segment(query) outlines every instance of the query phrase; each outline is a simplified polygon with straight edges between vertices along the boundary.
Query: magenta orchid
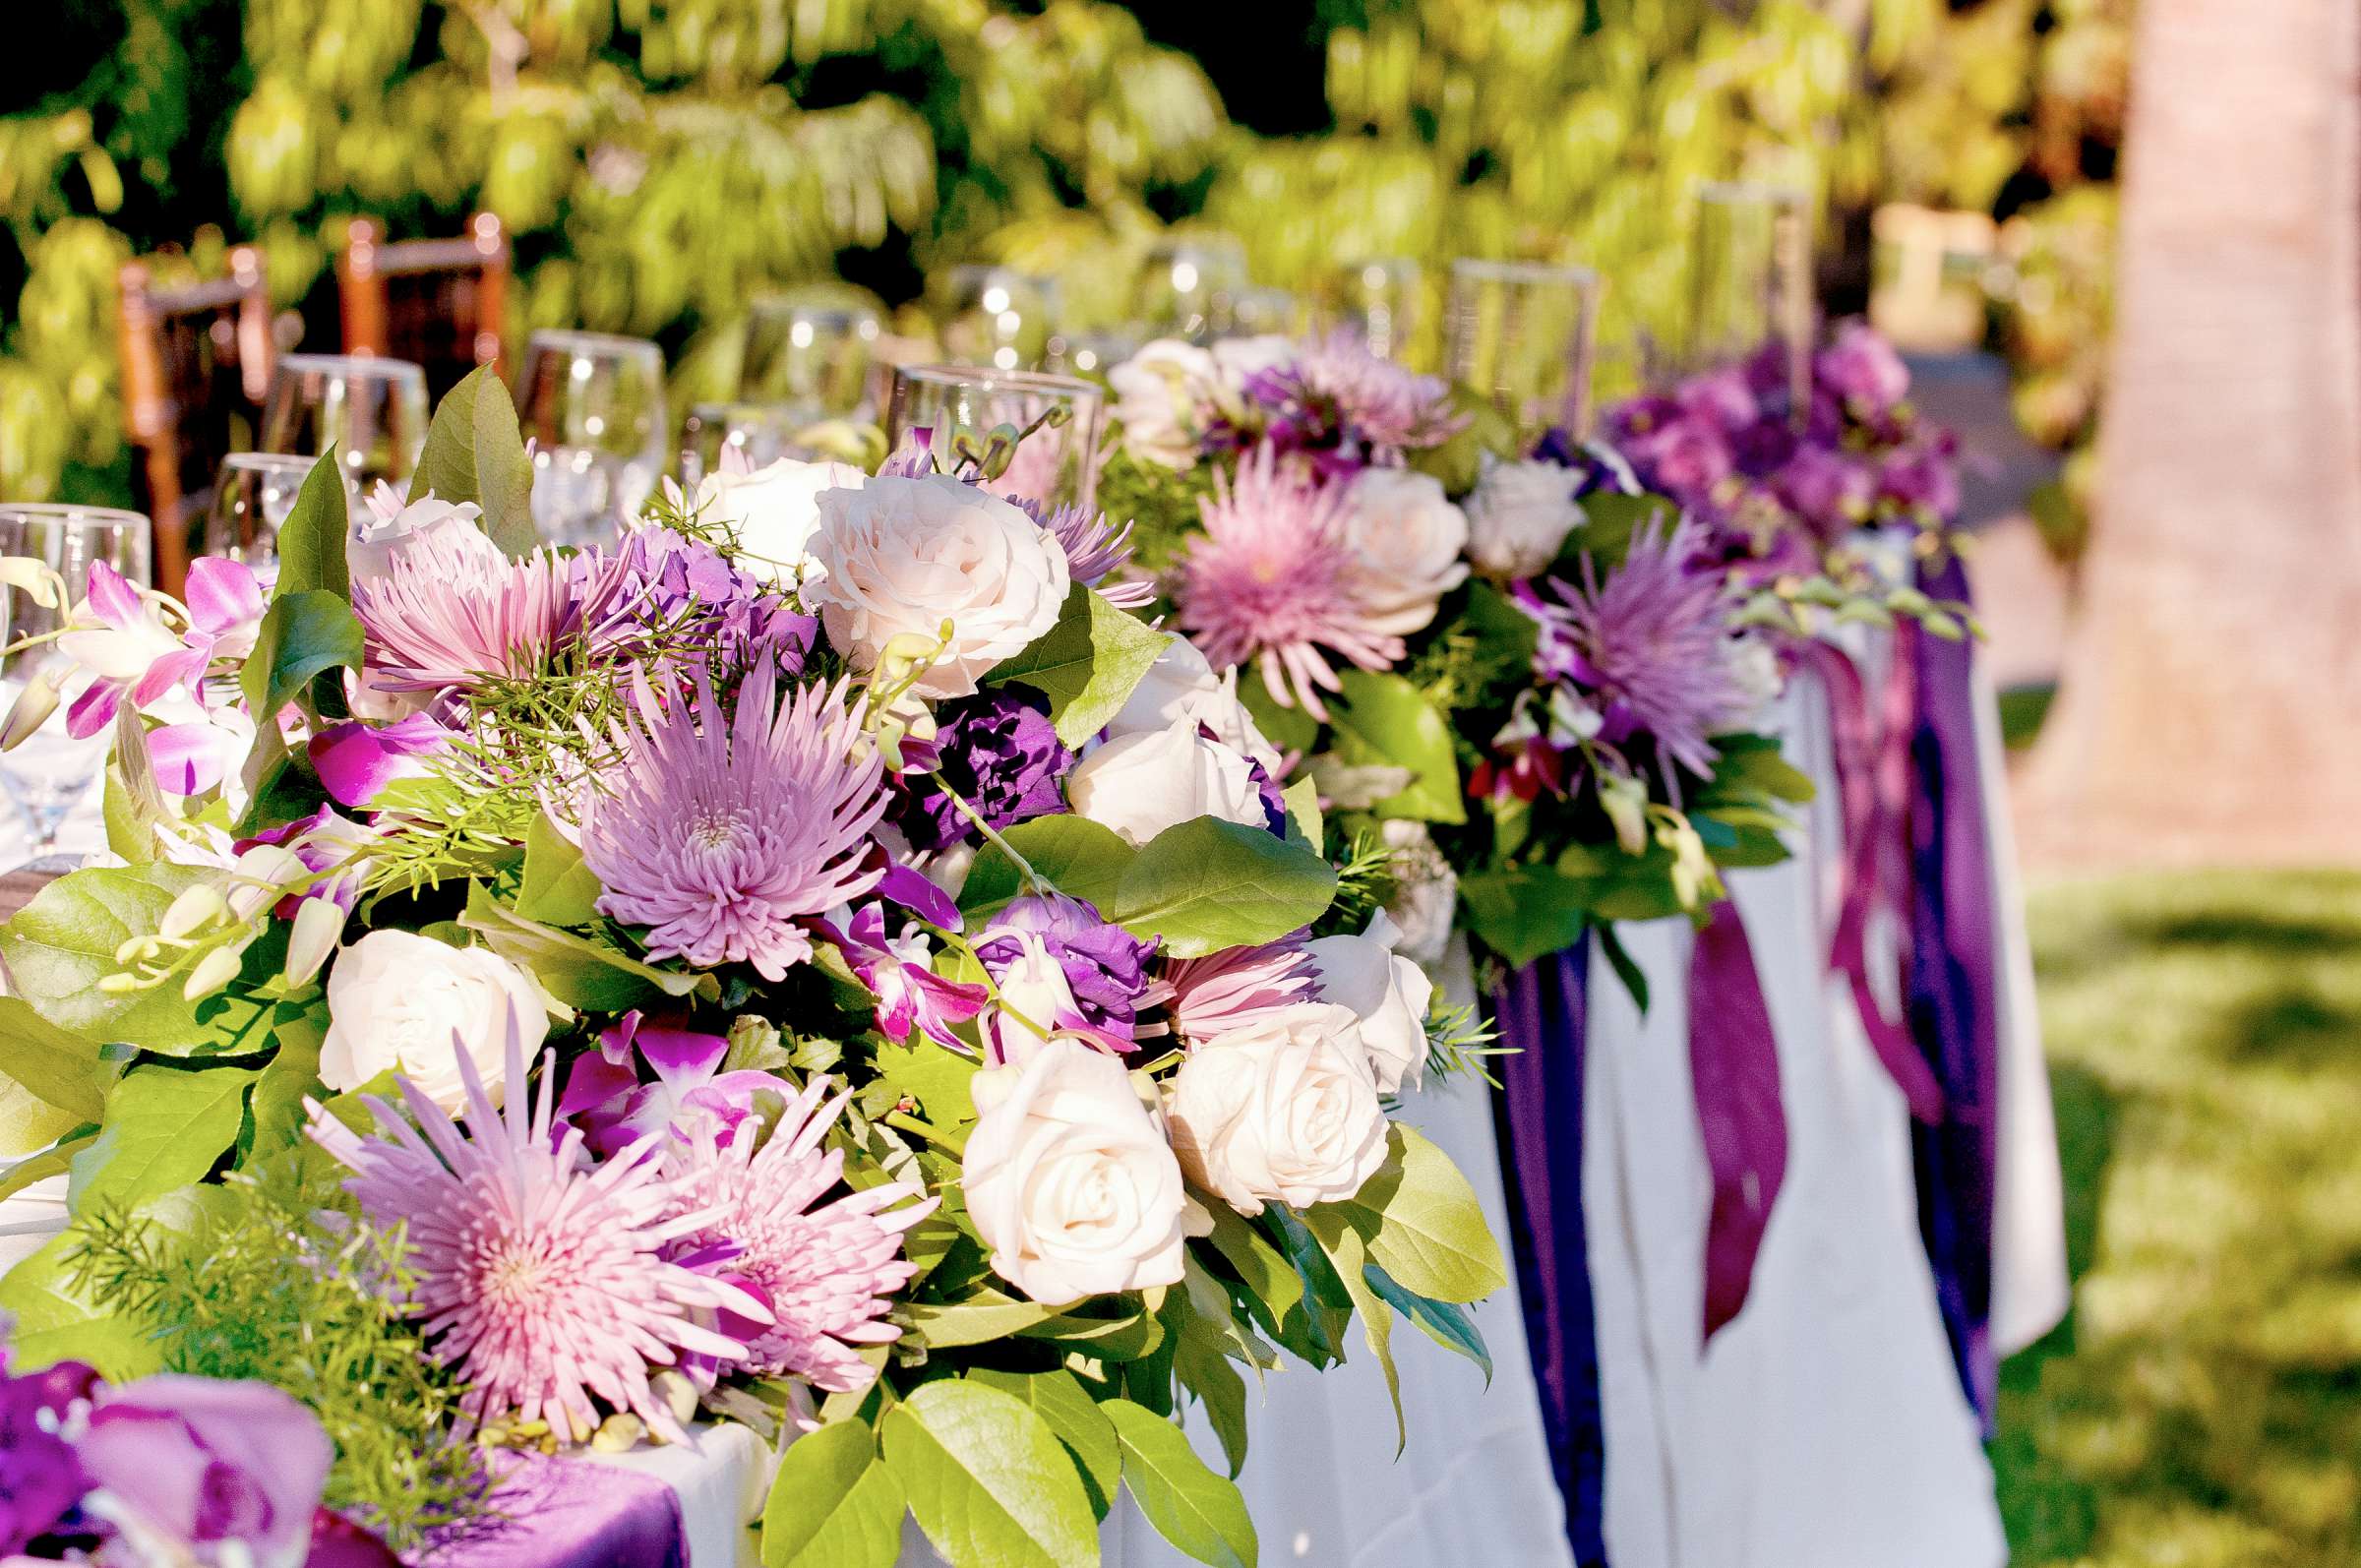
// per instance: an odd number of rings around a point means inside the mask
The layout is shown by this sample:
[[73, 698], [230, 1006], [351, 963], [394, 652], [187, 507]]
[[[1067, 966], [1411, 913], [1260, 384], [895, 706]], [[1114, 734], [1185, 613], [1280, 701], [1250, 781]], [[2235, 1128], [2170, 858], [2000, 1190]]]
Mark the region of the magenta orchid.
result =
[[891, 1039], [907, 1042], [914, 1030], [950, 1049], [966, 1052], [972, 1049], [950, 1026], [975, 1018], [990, 998], [985, 987], [946, 980], [931, 971], [929, 939], [915, 924], [906, 925], [899, 936], [886, 936], [881, 904], [870, 903], [829, 931], [857, 977], [879, 998], [877, 1015], [879, 1028]]
[[386, 788], [399, 779], [429, 776], [433, 770], [426, 759], [449, 752], [456, 735], [431, 716], [423, 711], [390, 724], [372, 725], [352, 720], [334, 725], [309, 741], [309, 757], [329, 795], [339, 805], [367, 809]]
[[[575, 1060], [558, 1105], [559, 1115], [582, 1130], [587, 1148], [602, 1156], [613, 1155], [655, 1133], [680, 1129], [693, 1115], [711, 1115], [724, 1135], [755, 1109], [755, 1096], [764, 1090], [777, 1093], [780, 1080], [763, 1071], [721, 1072], [729, 1042], [723, 1037], [648, 1021], [635, 1010], [600, 1035], [598, 1051]], [[653, 1083], [642, 1082], [636, 1063], [643, 1063], [656, 1075]]]

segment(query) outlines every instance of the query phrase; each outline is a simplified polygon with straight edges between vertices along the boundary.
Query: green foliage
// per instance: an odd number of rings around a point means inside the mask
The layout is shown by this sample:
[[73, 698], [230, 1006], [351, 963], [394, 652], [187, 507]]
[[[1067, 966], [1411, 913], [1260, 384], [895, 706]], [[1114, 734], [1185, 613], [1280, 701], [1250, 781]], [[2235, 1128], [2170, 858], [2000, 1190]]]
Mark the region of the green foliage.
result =
[[91, 1299], [142, 1325], [169, 1370], [211, 1377], [260, 1380], [282, 1388], [317, 1412], [337, 1453], [325, 1499], [331, 1506], [357, 1511], [398, 1547], [412, 1546], [435, 1525], [466, 1518], [480, 1507], [485, 1484], [476, 1453], [450, 1436], [457, 1392], [440, 1373], [396, 1303], [414, 1282], [404, 1266], [401, 1240], [347, 1219], [340, 1234], [322, 1227], [318, 1214], [347, 1207], [331, 1169], [318, 1160], [290, 1159], [275, 1163], [264, 1176], [231, 1181], [183, 1236], [104, 1205], [84, 1218], [72, 1279]]
[[906, 1502], [898, 1478], [878, 1455], [875, 1428], [857, 1418], [829, 1423], [788, 1444], [764, 1508], [761, 1527], [761, 1551], [764, 1568], [891, 1568], [899, 1554]]
[[1015, 682], [1039, 692], [1049, 699], [1050, 713], [1059, 737], [1068, 747], [1079, 747], [1114, 718], [1170, 639], [1077, 581], [1072, 585], [1056, 625], [1033, 643], [994, 670], [993, 683]]
[[528, 554], [538, 541], [530, 511], [532, 471], [514, 403], [505, 385], [487, 367], [470, 373], [446, 394], [434, 413], [410, 494], [480, 507], [484, 531], [512, 558]]
[[273, 585], [273, 596], [318, 591], [349, 599], [349, 576], [346, 558], [348, 507], [333, 441], [311, 466], [276, 538], [280, 569]]
[[14, 993], [53, 1025], [96, 1044], [131, 1040], [152, 1053], [175, 1054], [204, 1050], [219, 1041], [219, 1029], [200, 1019], [174, 989], [109, 993], [98, 982], [119, 969], [115, 954], [131, 937], [153, 934], [175, 895], [205, 875], [195, 868], [153, 865], [134, 868], [80, 870], [49, 883], [0, 929], [0, 963], [5, 963]]
[[1444, 715], [1411, 682], [1400, 676], [1348, 669], [1342, 675], [1342, 689], [1332, 708], [1335, 755], [1347, 766], [1389, 766], [1407, 770], [1411, 782], [1373, 805], [1380, 817], [1403, 817], [1453, 823], [1466, 820], [1451, 728]]
[[884, 1415], [880, 1427], [886, 1464], [901, 1482], [912, 1512], [935, 1548], [949, 1562], [1001, 1564], [1006, 1568], [1095, 1568], [1099, 1558], [1095, 1520], [1077, 1469], [1048, 1422], [1028, 1404], [1004, 1392], [969, 1381], [945, 1380], [922, 1385]]
[[1169, 1543], [1193, 1560], [1220, 1568], [1253, 1568], [1257, 1551], [1255, 1532], [1236, 1483], [1208, 1470], [1174, 1423], [1126, 1400], [1112, 1400], [1099, 1407], [1113, 1426], [1120, 1450], [1122, 1478], [1144, 1515]]

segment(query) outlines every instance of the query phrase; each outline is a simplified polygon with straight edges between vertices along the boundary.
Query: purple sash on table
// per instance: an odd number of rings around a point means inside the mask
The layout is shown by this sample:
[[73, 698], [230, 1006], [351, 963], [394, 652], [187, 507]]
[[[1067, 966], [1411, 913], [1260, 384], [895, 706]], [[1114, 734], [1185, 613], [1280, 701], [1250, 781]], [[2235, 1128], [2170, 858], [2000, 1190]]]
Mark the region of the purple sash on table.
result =
[[1501, 1089], [1494, 1106], [1504, 1149], [1511, 1234], [1527, 1333], [1553, 1469], [1564, 1500], [1568, 1535], [1579, 1568], [1606, 1568], [1603, 1524], [1604, 1436], [1582, 1183], [1585, 1048], [1589, 944], [1587, 940], [1511, 973], [1494, 999], [1495, 1023], [1509, 1054], [1496, 1058]]
[[1712, 1179], [1712, 1200], [1705, 1242], [1703, 1333], [1707, 1340], [1737, 1315], [1746, 1300], [1757, 1254], [1786, 1171], [1787, 1145], [1777, 1045], [1763, 989], [1735, 904], [1724, 899], [1695, 935], [1689, 972], [1688, 1032], [1693, 1098]]
[[[1998, 1117], [1997, 931], [1986, 814], [2000, 804], [1985, 801], [1978, 761], [1970, 642], [1933, 636], [1911, 624], [1899, 633], [1909, 641], [1916, 691], [1909, 810], [1912, 908], [1907, 995], [1913, 1031], [1943, 1089], [1941, 1121], [1912, 1127], [1921, 1225], [1948, 1337], [1967, 1396], [1989, 1423], [1998, 1370], [1989, 1337]], [[1936, 570], [1921, 569], [1921, 589], [1939, 599], [1968, 600], [1967, 576], [1955, 556]]]
[[521, 1453], [502, 1458], [503, 1470], [491, 1506], [502, 1517], [473, 1522], [436, 1545], [427, 1560], [436, 1568], [687, 1568], [689, 1554], [679, 1494], [655, 1477], [583, 1458], [553, 1458]]

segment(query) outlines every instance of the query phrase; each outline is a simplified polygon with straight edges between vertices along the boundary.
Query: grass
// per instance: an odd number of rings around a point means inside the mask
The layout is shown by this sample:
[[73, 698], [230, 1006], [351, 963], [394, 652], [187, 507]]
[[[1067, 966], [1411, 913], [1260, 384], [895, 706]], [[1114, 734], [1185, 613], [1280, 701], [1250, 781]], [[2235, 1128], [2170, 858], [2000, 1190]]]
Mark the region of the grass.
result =
[[2361, 874], [2209, 873], [2064, 885], [2035, 895], [2031, 915], [2066, 1177], [2076, 1309], [2065, 1326], [2005, 1366], [1994, 1462], [2017, 1568], [2317, 1568], [2361, 1562]]

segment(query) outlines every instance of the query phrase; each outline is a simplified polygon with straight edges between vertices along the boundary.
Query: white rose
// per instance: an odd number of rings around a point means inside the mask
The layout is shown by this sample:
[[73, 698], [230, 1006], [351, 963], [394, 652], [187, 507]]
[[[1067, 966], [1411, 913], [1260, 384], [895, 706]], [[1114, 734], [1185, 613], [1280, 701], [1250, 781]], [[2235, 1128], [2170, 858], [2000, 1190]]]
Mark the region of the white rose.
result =
[[1072, 812], [1109, 827], [1132, 845], [1143, 845], [1167, 828], [1205, 815], [1249, 826], [1268, 827], [1265, 804], [1247, 756], [1232, 747], [1204, 737], [1194, 721], [1183, 718], [1160, 730], [1127, 736], [1104, 745], [1082, 761], [1067, 778], [1067, 793]]
[[1725, 648], [1735, 684], [1746, 694], [1741, 727], [1754, 728], [1763, 725], [1771, 707], [1785, 692], [1786, 678], [1777, 650], [1768, 637], [1749, 632], [1729, 638]]
[[1049, 1042], [1022, 1064], [979, 1071], [971, 1081], [980, 1117], [968, 1135], [961, 1174], [966, 1204], [996, 1272], [1035, 1301], [1059, 1305], [1087, 1297], [1173, 1284], [1181, 1280], [1190, 1208], [1175, 1154], [1119, 1060], [1068, 1038]]
[[1482, 572], [1498, 578], [1529, 576], [1546, 570], [1572, 530], [1585, 522], [1585, 513], [1574, 495], [1575, 477], [1571, 471], [1545, 460], [1501, 461], [1487, 457], [1466, 508], [1471, 557]]
[[1131, 357], [1108, 371], [1109, 385], [1118, 396], [1112, 415], [1121, 427], [1124, 447], [1135, 457], [1184, 471], [1197, 461], [1200, 408], [1213, 394], [1217, 377], [1215, 360], [1205, 349], [1173, 338], [1148, 342]]
[[1376, 631], [1402, 635], [1421, 630], [1432, 621], [1440, 596], [1466, 579], [1470, 569], [1461, 557], [1469, 542], [1468, 517], [1448, 500], [1440, 480], [1429, 475], [1400, 468], [1365, 468], [1350, 483], [1345, 540], [1355, 554], [1363, 576], [1363, 602], [1375, 615], [1370, 624]]
[[751, 572], [767, 580], [793, 582], [802, 573], [819, 517], [818, 495], [832, 489], [860, 490], [870, 479], [862, 469], [842, 462], [811, 462], [783, 457], [752, 472], [720, 471], [701, 479], [695, 501], [700, 519], [720, 522], [729, 528]]
[[390, 1068], [407, 1079], [447, 1112], [461, 1109], [465, 1099], [454, 1039], [465, 1048], [487, 1089], [497, 1101], [504, 1076], [509, 1021], [513, 1015], [528, 1060], [545, 1036], [548, 1020], [540, 989], [518, 966], [483, 947], [458, 948], [408, 932], [388, 929], [367, 934], [337, 954], [326, 985], [332, 1019], [321, 1051], [320, 1075], [327, 1087], [339, 1092], [356, 1088]]
[[1349, 1008], [1358, 1017], [1360, 1038], [1367, 1053], [1371, 1072], [1380, 1093], [1396, 1094], [1405, 1082], [1415, 1087], [1423, 1081], [1427, 1055], [1426, 1018], [1433, 984], [1416, 962], [1394, 951], [1403, 935], [1383, 910], [1373, 913], [1362, 935], [1319, 937], [1304, 944], [1319, 978], [1321, 999]]
[[895, 637], [911, 638], [932, 646], [948, 622], [950, 640], [911, 690], [923, 697], [972, 695], [983, 676], [1054, 627], [1070, 587], [1067, 559], [1057, 538], [1010, 503], [942, 474], [914, 478], [876, 477], [860, 490], [832, 489], [818, 493], [819, 528], [811, 541], [812, 575], [801, 592], [804, 605], [820, 613], [830, 642], [860, 671], [873, 670]]
[[1387, 1128], [1355, 1013], [1335, 1003], [1305, 1002], [1283, 1007], [1196, 1047], [1170, 1082], [1167, 1106], [1175, 1152], [1192, 1180], [1249, 1216], [1273, 1200], [1299, 1207], [1353, 1197], [1385, 1161]]
[[1017, 932], [1018, 957], [1001, 971], [997, 982], [998, 999], [990, 1014], [987, 1038], [994, 1043], [996, 1064], [1024, 1064], [1048, 1045], [1054, 1032], [1079, 1013], [1065, 972], [1036, 932]]
[[1275, 777], [1284, 761], [1276, 747], [1264, 736], [1237, 694], [1237, 669], [1217, 676], [1200, 651], [1182, 635], [1172, 633], [1165, 648], [1105, 730], [1110, 741], [1164, 728], [1185, 720], [1211, 728], [1217, 740], [1258, 762]]
[[1393, 854], [1394, 890], [1385, 911], [1402, 931], [1394, 945], [1397, 953], [1425, 967], [1440, 963], [1446, 950], [1456, 915], [1457, 878], [1423, 823], [1408, 819], [1388, 819], [1379, 824], [1380, 839]]
[[473, 503], [452, 503], [431, 496], [405, 503], [391, 486], [381, 482], [349, 525], [346, 553], [349, 577], [355, 581], [374, 582], [387, 576], [411, 538], [439, 534], [464, 535], [476, 543], [461, 541], [460, 548], [473, 549], [477, 544], [496, 561], [501, 552], [480, 526], [481, 510]]

